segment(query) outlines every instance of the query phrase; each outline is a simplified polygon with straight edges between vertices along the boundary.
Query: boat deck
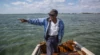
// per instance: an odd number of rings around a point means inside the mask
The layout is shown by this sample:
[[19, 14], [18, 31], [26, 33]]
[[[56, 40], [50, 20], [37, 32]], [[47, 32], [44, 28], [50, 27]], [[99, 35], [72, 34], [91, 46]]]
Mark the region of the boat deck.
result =
[[[53, 53], [53, 55], [86, 55], [86, 53], [85, 52], [80, 50], [80, 48], [76, 48], [75, 50], [75, 43], [74, 45], [73, 41], [68, 41], [64, 43], [62, 43], [62, 44], [58, 46], [58, 53]], [[42, 42], [40, 47], [41, 53], [40, 55], [46, 55], [46, 45], [44, 41], [44, 43]]]
[[[70, 40], [68, 41], [67, 41], [59, 45], [58, 45], [57, 49], [58, 47], [57, 53], [53, 53], [53, 55], [96, 55], [90, 51], [76, 42], [77, 41]], [[46, 43], [45, 42], [41, 42], [41, 43], [37, 45], [32, 54], [33, 55], [46, 55]]]
[[[53, 53], [53, 55], [81, 55], [76, 52], [73, 53], [59, 53], [61, 54], [57, 53]], [[47, 55], [45, 54], [39, 54], [42, 55]]]

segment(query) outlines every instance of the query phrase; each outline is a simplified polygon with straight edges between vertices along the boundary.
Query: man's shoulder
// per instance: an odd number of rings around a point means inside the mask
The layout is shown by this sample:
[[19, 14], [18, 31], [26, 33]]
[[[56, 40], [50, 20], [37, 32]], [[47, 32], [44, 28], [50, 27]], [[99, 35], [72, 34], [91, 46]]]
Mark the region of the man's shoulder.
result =
[[56, 18], [60, 21], [58, 22], [63, 22], [61, 18]]

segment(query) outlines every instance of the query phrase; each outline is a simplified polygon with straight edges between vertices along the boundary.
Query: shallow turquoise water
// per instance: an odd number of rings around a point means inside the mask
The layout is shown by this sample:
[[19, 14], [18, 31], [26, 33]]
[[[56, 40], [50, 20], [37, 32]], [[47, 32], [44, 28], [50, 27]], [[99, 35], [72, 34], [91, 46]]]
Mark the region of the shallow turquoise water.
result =
[[[0, 55], [31, 55], [32, 52], [36, 45], [37, 44], [44, 40], [43, 37], [43, 32], [44, 34], [43, 27], [44, 26], [38, 26], [26, 23], [22, 23], [17, 19], [22, 18], [28, 19], [31, 18], [35, 18], [48, 17], [48, 15], [44, 14], [8, 14], [10, 15], [6, 14], [0, 14]], [[64, 42], [68, 40], [72, 39], [78, 42], [85, 47], [97, 55], [100, 55], [99, 51], [100, 51], [100, 24], [100, 14], [59, 14], [59, 18], [60, 18], [64, 21], [65, 27], [65, 33], [63, 39], [62, 43], [63, 42]]]

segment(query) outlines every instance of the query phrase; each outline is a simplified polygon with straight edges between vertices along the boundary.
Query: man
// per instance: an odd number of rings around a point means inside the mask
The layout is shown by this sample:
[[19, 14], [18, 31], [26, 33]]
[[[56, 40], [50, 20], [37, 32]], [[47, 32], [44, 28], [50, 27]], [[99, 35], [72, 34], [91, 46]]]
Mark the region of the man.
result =
[[64, 24], [62, 20], [57, 18], [58, 12], [56, 9], [52, 9], [50, 12], [49, 14], [48, 12], [49, 16], [48, 18], [32, 19], [30, 20], [21, 19], [20, 18], [21, 22], [26, 22], [36, 25], [43, 25], [44, 26], [44, 30], [45, 32], [44, 37], [46, 41], [47, 49], [47, 55], [51, 55], [55, 52], [57, 52], [57, 47], [58, 43], [60, 43], [64, 34]]

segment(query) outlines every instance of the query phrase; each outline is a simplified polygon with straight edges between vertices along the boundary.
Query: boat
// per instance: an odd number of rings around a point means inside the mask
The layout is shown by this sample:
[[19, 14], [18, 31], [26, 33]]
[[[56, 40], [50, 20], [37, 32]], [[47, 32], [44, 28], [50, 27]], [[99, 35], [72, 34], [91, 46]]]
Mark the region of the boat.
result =
[[[86, 48], [81, 45], [76, 41], [70, 40], [67, 41], [63, 43], [59, 44], [57, 48], [59, 48], [57, 50], [58, 52], [57, 53], [53, 53], [53, 55], [96, 55], [90, 51]], [[38, 44], [37, 45], [32, 53], [32, 55], [46, 55], [46, 42], [42, 42]]]

